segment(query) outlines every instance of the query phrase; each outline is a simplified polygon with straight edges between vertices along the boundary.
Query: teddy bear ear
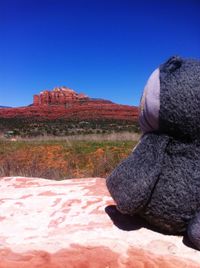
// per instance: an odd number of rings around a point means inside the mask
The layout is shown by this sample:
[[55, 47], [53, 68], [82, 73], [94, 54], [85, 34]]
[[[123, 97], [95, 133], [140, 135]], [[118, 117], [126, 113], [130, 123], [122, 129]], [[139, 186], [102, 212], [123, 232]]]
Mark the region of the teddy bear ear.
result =
[[181, 67], [183, 61], [181, 57], [177, 56], [172, 56], [167, 62], [162, 65], [162, 70], [166, 72], [172, 73], [173, 72], [177, 69]]

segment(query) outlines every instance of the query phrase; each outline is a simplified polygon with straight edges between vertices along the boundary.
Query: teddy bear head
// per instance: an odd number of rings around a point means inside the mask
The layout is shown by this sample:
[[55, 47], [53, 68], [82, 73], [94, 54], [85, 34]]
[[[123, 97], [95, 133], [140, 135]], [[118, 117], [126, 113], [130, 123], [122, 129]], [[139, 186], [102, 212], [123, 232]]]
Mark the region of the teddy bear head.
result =
[[177, 138], [194, 139], [200, 140], [200, 60], [190, 59], [184, 59], [177, 56], [173, 56], [168, 61], [161, 65], [150, 76], [144, 89], [143, 95], [141, 99], [139, 121], [143, 133], [153, 132], [154, 131], [164, 133]]

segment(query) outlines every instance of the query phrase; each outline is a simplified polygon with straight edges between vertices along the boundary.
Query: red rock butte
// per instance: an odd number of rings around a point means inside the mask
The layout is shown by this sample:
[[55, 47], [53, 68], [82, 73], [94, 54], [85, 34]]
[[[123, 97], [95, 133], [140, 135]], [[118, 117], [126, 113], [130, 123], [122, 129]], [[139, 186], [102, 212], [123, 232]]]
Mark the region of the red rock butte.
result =
[[119, 120], [136, 121], [138, 116], [138, 107], [126, 105], [117, 104], [112, 102], [108, 100], [91, 98], [86, 95], [82, 93], [78, 93], [71, 89], [66, 87], [55, 87], [52, 91], [46, 90], [43, 91], [33, 97], [33, 104], [25, 107], [11, 108], [0, 108], [0, 118], [32, 118], [40, 120], [45, 119], [50, 119], [48, 120], [57, 119], [112, 119]]
[[89, 97], [82, 93], [80, 94], [77, 93], [73, 90], [69, 88], [62, 86], [64, 87], [57, 87], [55, 88], [51, 91], [46, 90], [39, 93], [41, 94], [37, 95], [34, 95], [33, 105], [36, 106], [55, 105], [66, 105], [73, 102], [85, 101], [89, 100]]

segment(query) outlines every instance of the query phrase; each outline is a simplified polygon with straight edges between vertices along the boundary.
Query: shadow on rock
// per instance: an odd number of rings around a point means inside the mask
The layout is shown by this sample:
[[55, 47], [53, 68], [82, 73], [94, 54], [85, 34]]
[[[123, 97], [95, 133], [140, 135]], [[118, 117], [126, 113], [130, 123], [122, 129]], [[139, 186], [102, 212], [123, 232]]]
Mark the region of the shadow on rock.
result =
[[145, 226], [146, 228], [147, 224], [141, 217], [137, 216], [131, 216], [126, 214], [122, 214], [122, 213], [118, 211], [115, 205], [110, 205], [105, 208], [105, 211], [111, 219], [114, 225], [118, 227], [120, 229], [127, 231], [137, 230]]
[[[134, 215], [132, 216], [127, 214], [123, 214], [117, 210], [116, 205], [110, 205], [105, 208], [105, 212], [108, 214], [112, 221], [114, 225], [118, 227], [120, 229], [127, 231], [137, 230], [141, 228], [145, 228], [162, 234], [169, 235], [171, 235], [169, 233], [161, 230], [151, 225], [144, 219], [138, 215]], [[177, 235], [183, 235], [181, 234], [176, 234]], [[176, 235], [175, 234], [171, 234], [174, 235]]]
[[[112, 221], [115, 226], [122, 230], [126, 231], [130, 231], [139, 230], [140, 228], [144, 228], [166, 235], [170, 235], [169, 233], [163, 232], [158, 229], [157, 228], [152, 226], [148, 223], [142, 218], [141, 217], [136, 215], [132, 216], [126, 214], [122, 214], [122, 213], [118, 211], [115, 205], [110, 205], [105, 208], [105, 211], [108, 215]], [[183, 236], [183, 240], [182, 241], [184, 245], [193, 249], [197, 249], [195, 247], [190, 241], [186, 233], [181, 233], [183, 234], [177, 234], [177, 236]], [[174, 235], [176, 234], [171, 234]]]
[[186, 246], [191, 248], [195, 250], [197, 250], [199, 249], [195, 247], [189, 239], [187, 233], [185, 233], [185, 234], [182, 241], [185, 246], [186, 244]]

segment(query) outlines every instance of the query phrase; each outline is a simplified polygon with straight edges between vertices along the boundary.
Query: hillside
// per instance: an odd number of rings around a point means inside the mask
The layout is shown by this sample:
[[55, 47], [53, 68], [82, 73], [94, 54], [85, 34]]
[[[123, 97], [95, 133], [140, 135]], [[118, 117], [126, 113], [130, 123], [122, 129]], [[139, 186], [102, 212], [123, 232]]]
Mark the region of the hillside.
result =
[[55, 88], [51, 91], [46, 90], [41, 92], [39, 95], [34, 95], [33, 104], [25, 107], [13, 108], [8, 108], [0, 109], [0, 118], [32, 118], [38, 121], [44, 120], [67, 119], [111, 119], [122, 120], [135, 121], [137, 117], [138, 113], [138, 108], [133, 106], [123, 105], [117, 104], [107, 100], [98, 99], [94, 99], [89, 97], [82, 93], [80, 95], [73, 90], [65, 87], [61, 87], [59, 88]]
[[9, 131], [9, 135], [30, 136], [49, 135], [60, 136], [80, 134], [92, 134], [117, 132], [126, 131], [139, 131], [137, 122], [138, 112], [138, 107], [117, 104], [107, 100], [90, 98], [83, 93], [79, 94], [73, 90], [65, 87], [61, 87], [59, 88], [55, 88], [51, 91], [46, 90], [41, 92], [37, 95], [34, 95], [32, 104], [28, 106], [15, 108], [0, 108], [0, 133], [6, 136]]

